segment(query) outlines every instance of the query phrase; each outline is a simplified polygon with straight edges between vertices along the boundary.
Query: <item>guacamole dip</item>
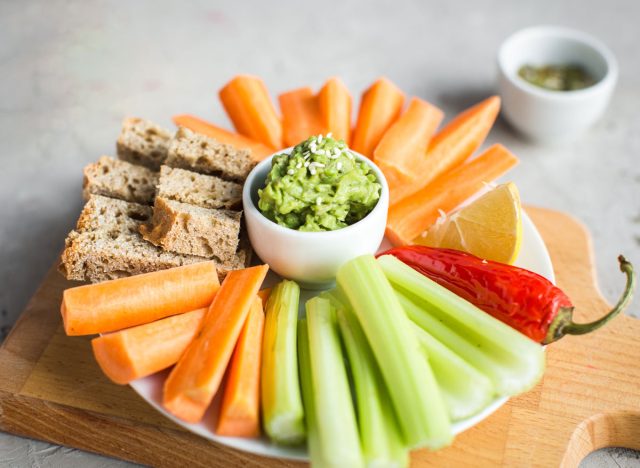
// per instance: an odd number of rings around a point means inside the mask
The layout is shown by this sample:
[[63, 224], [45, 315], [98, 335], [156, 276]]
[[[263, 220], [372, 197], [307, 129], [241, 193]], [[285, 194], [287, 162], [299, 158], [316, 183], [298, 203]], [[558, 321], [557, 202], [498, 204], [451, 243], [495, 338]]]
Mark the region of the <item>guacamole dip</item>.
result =
[[381, 187], [368, 164], [357, 159], [344, 142], [335, 140], [329, 134], [312, 137], [294, 147], [290, 154], [280, 154], [273, 157], [271, 170], [267, 176], [265, 188], [260, 190], [258, 207], [266, 217], [283, 226], [302, 231], [327, 231], [340, 229], [357, 222], [367, 215], [375, 206], [380, 196]]

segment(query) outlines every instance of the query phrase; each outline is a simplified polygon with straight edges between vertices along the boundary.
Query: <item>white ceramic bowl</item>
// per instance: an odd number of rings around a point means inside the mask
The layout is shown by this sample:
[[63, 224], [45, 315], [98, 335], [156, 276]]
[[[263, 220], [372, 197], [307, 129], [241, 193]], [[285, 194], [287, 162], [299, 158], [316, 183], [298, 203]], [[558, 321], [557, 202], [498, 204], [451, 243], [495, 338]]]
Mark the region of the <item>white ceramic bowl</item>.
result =
[[[310, 289], [320, 289], [330, 286], [335, 280], [336, 273], [339, 267], [350, 259], [363, 254], [375, 254], [384, 236], [389, 202], [389, 189], [384, 176], [379, 168], [369, 159], [352, 151], [355, 156], [370, 166], [382, 188], [380, 197], [376, 205], [368, 215], [353, 225], [335, 231], [317, 232], [303, 232], [281, 226], [265, 217], [258, 209], [258, 189], [263, 188], [269, 171], [273, 155], [259, 163], [248, 176], [243, 189], [243, 207], [248, 234], [253, 248], [259, 257], [281, 276], [298, 282], [304, 287]], [[290, 148], [275, 153], [279, 154], [291, 152]]]
[[[596, 122], [605, 110], [617, 81], [618, 71], [616, 60], [612, 53], [603, 43], [591, 36], [581, 32], [561, 27], [539, 26], [521, 30], [510, 36], [501, 46], [498, 54], [499, 88], [503, 103], [503, 112], [508, 121], [518, 130], [531, 139], [542, 141], [564, 141], [573, 139]], [[580, 90], [568, 91], [550, 91], [531, 84], [518, 76], [518, 69], [527, 64], [540, 66], [551, 64], [575, 64], [583, 66], [597, 81], [594, 85]]]

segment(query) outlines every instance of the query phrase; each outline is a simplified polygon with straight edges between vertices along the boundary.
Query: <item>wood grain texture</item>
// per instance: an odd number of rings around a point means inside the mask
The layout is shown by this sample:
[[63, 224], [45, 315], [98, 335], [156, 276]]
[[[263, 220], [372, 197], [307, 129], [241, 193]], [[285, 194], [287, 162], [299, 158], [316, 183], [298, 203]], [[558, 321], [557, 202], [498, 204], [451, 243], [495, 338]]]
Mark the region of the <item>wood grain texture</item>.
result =
[[[52, 268], [0, 350], [0, 430], [87, 450], [153, 466], [299, 466], [293, 462], [258, 457], [233, 450], [192, 435], [163, 417], [149, 406], [129, 388], [111, 384], [102, 374], [93, 360], [87, 338], [65, 337], [60, 325], [59, 310], [61, 291], [70, 285]], [[486, 420], [457, 437], [452, 447], [437, 452], [417, 451], [412, 456], [413, 466], [554, 466], [575, 467], [591, 451], [608, 446], [621, 446], [640, 449], [640, 345], [640, 320], [621, 315], [605, 328], [590, 335], [565, 338], [547, 348], [547, 368], [543, 381], [531, 391], [512, 400]], [[590, 239], [581, 224], [566, 215], [548, 210], [529, 208], [529, 213], [546, 241], [554, 264], [558, 283], [574, 300], [577, 320], [590, 320], [603, 314], [609, 307], [599, 293], [596, 285]]]

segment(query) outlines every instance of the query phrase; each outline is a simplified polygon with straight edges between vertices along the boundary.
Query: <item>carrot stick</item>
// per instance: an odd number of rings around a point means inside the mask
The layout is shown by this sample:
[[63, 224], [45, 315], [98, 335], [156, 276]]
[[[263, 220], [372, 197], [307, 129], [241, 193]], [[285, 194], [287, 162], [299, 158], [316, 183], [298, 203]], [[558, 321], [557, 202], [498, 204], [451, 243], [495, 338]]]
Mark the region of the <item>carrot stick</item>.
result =
[[319, 107], [323, 126], [327, 132], [331, 132], [334, 139], [343, 140], [350, 145], [351, 128], [352, 97], [343, 82], [338, 77], [333, 77], [328, 80], [321, 89], [318, 94]]
[[213, 138], [222, 143], [228, 144], [240, 149], [247, 149], [251, 151], [252, 158], [256, 161], [261, 161], [275, 152], [275, 149], [239, 134], [227, 130], [216, 126], [206, 121], [194, 116], [186, 114], [173, 116], [172, 120], [178, 126], [186, 127], [193, 131]]
[[351, 149], [371, 158], [375, 148], [386, 131], [397, 119], [401, 112], [405, 96], [392, 82], [385, 78], [380, 78], [364, 93], [362, 97], [356, 126], [352, 134]]
[[257, 77], [245, 75], [239, 75], [234, 78], [220, 90], [219, 96], [226, 111], [238, 132], [245, 136], [277, 149], [282, 148], [282, 125], [263, 81]]
[[390, 202], [393, 204], [419, 190], [445, 172], [454, 168], [470, 157], [482, 144], [490, 131], [500, 110], [500, 97], [493, 96], [467, 109], [457, 116], [437, 133], [431, 141], [425, 157], [414, 169], [415, 178], [412, 183], [401, 184], [390, 187]]
[[282, 114], [283, 142], [285, 146], [293, 146], [305, 140], [311, 136], [324, 133], [319, 107], [318, 99], [314, 94], [311, 88], [307, 87], [303, 87], [279, 95], [279, 101]]
[[250, 311], [242, 330], [231, 361], [229, 373], [222, 400], [216, 432], [221, 435], [236, 437], [256, 437], [260, 435], [260, 410], [259, 405], [261, 356], [262, 340], [265, 318], [262, 301], [258, 295], [254, 300]]
[[267, 264], [228, 273], [206, 314], [200, 330], [171, 372], [164, 385], [163, 405], [168, 412], [187, 422], [195, 423], [200, 421], [218, 389], [247, 316], [257, 293], [268, 270]]
[[482, 189], [485, 183], [492, 181], [517, 164], [518, 159], [502, 145], [497, 144], [490, 147], [476, 158], [442, 175], [421, 190], [391, 206], [387, 221], [386, 235], [394, 245], [404, 245], [408, 244], [436, 221], [440, 211], [449, 212], [477, 192]]
[[179, 267], [67, 289], [63, 294], [61, 310], [66, 335], [83, 335], [109, 332], [151, 322], [168, 316], [182, 313], [209, 306], [219, 286], [215, 262], [209, 261]]
[[203, 308], [182, 314], [168, 317], [163, 319], [94, 338], [91, 343], [95, 358], [105, 375], [115, 383], [125, 385], [136, 379], [148, 376], [175, 364], [195, 336], [199, 328], [207, 309]]
[[428, 144], [444, 116], [442, 111], [429, 103], [418, 98], [413, 98], [404, 114], [387, 130], [374, 151], [374, 160], [384, 173], [390, 186], [412, 182], [416, 176], [416, 168], [425, 157]]

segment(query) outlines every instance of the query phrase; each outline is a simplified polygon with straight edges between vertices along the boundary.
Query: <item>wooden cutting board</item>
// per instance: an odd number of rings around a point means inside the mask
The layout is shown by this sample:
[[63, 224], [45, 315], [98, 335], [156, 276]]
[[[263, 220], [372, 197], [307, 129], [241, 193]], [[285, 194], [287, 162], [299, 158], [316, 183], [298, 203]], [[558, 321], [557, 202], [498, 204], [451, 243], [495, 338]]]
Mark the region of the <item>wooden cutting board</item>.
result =
[[[100, 372], [92, 357], [88, 338], [64, 336], [58, 311], [61, 292], [72, 284], [66, 281], [52, 268], [0, 349], [0, 430], [154, 466], [258, 466], [271, 467], [300, 465], [289, 461], [263, 458], [233, 450], [190, 434], [156, 412], [129, 388], [111, 384]], [[434, 453], [419, 451], [413, 453], [412, 466], [576, 466], [591, 451], [608, 446], [621, 446], [640, 449], [640, 320], [621, 315], [604, 329], [587, 336], [565, 338], [548, 348], [546, 373], [542, 382], [530, 392], [512, 400], [480, 424], [458, 436], [451, 447]], [[530, 208], [529, 212], [548, 246], [556, 272], [558, 285], [572, 297], [577, 307], [576, 319], [585, 322], [601, 315], [610, 307], [597, 290], [590, 239], [584, 227], [569, 216], [553, 211]], [[625, 278], [620, 274], [621, 289]]]

